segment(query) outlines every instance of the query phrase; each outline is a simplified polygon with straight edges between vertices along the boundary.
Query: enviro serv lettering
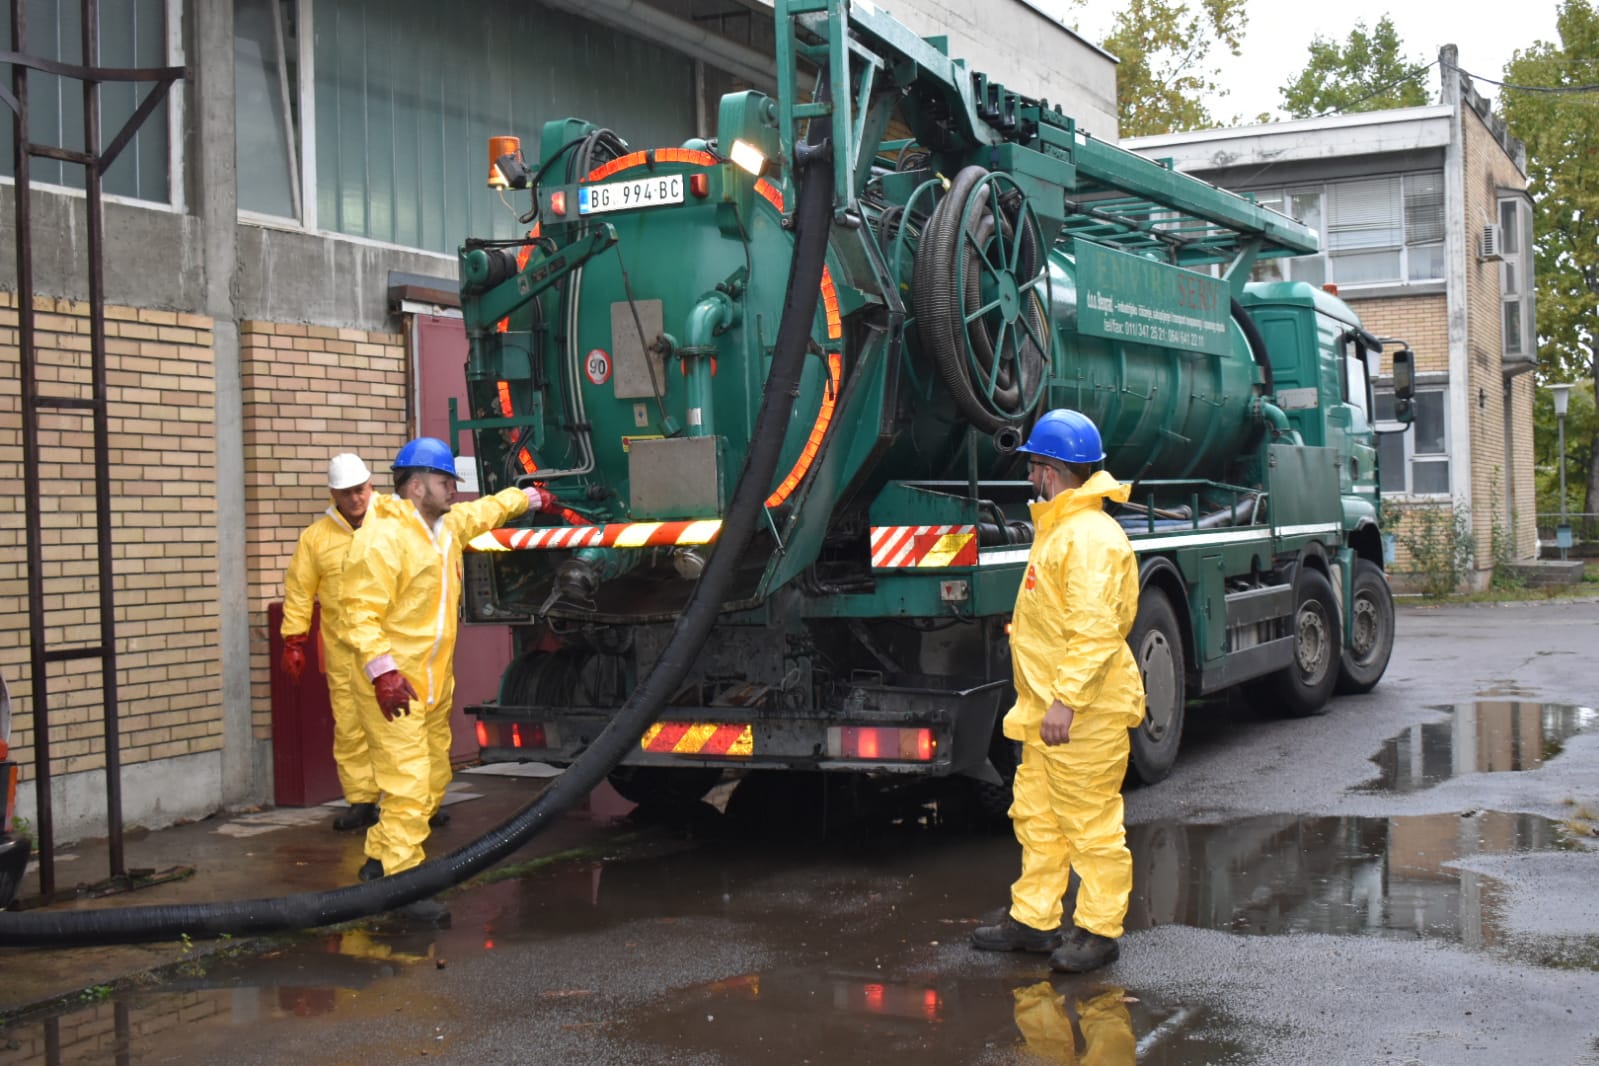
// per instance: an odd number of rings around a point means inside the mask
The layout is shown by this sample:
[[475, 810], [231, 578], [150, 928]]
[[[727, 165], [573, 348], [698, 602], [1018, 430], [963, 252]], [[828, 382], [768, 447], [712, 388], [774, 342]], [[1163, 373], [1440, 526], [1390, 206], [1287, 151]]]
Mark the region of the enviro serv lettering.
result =
[[1225, 282], [1209, 276], [1078, 239], [1073, 242], [1077, 271], [1078, 328], [1081, 333], [1115, 340], [1226, 355], [1231, 351], [1229, 296]]

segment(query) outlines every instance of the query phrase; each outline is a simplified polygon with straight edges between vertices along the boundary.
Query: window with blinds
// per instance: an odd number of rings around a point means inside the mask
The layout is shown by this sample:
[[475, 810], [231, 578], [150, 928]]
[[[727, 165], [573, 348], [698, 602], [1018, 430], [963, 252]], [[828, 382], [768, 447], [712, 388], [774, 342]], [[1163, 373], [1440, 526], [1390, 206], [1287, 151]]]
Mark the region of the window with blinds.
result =
[[1525, 359], [1536, 355], [1536, 332], [1533, 309], [1534, 296], [1532, 278], [1533, 258], [1531, 246], [1531, 206], [1523, 195], [1502, 198], [1497, 205], [1502, 240], [1501, 289], [1503, 350], [1505, 357]]
[[1290, 188], [1254, 191], [1257, 201], [1315, 228], [1323, 237], [1323, 254], [1264, 264], [1257, 270], [1257, 281], [1290, 278], [1319, 286], [1330, 281], [1344, 287], [1439, 280], [1444, 277], [1444, 240], [1445, 218], [1443, 176], [1439, 170]]
[[[1403, 432], [1385, 432], [1378, 437], [1380, 490], [1387, 494], [1414, 496], [1447, 496], [1450, 491], [1450, 465], [1447, 409], [1448, 387], [1417, 388], [1412, 405], [1414, 421], [1410, 429]], [[1374, 397], [1376, 420], [1390, 430], [1399, 428], [1394, 421], [1395, 401], [1391, 386], [1376, 391]]]

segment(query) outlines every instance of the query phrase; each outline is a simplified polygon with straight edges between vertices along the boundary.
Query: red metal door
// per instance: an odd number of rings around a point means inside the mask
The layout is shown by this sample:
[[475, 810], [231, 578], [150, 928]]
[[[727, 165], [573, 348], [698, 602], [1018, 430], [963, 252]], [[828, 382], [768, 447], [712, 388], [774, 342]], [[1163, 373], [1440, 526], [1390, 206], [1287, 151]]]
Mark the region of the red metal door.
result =
[[297, 683], [281, 672], [283, 602], [275, 601], [268, 605], [272, 739], [274, 767], [274, 803], [279, 806], [305, 807], [318, 805], [341, 797], [342, 791], [332, 753], [333, 739], [332, 710], [323, 661], [319, 631], [320, 610], [314, 606], [307, 645], [307, 667]]
[[[470, 410], [466, 398], [464, 369], [467, 358], [467, 341], [461, 319], [418, 314], [414, 316], [411, 335], [417, 424], [421, 435], [449, 441], [449, 399], [455, 398], [459, 415], [465, 417]], [[474, 723], [461, 712], [462, 707], [496, 697], [500, 678], [512, 655], [511, 629], [506, 625], [462, 624], [458, 637], [454, 667], [456, 686], [451, 718], [453, 735], [452, 756], [457, 760], [475, 758], [478, 752]], [[458, 464], [464, 479], [458, 491], [458, 499], [475, 499], [478, 488], [470, 434], [463, 434], [459, 442]]]

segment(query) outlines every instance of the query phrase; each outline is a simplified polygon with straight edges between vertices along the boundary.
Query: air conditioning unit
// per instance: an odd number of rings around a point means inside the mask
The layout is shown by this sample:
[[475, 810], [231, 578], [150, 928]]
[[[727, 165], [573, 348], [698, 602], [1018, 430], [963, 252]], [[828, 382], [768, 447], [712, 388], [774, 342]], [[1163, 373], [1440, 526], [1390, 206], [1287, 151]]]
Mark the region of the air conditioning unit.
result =
[[1484, 224], [1481, 236], [1479, 259], [1483, 261], [1500, 261], [1503, 257], [1503, 238], [1501, 225], [1495, 223]]

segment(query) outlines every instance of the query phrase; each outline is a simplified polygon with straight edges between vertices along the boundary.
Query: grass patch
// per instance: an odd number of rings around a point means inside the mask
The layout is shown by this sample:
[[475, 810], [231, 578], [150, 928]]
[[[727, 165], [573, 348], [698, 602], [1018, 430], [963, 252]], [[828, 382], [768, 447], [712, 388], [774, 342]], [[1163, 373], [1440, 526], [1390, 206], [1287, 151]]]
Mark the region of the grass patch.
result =
[[1599, 560], [1586, 560], [1582, 579], [1574, 584], [1541, 586], [1509, 584], [1491, 586], [1483, 591], [1439, 596], [1403, 596], [1401, 602], [1436, 605], [1539, 602], [1555, 600], [1585, 599], [1599, 596]]

